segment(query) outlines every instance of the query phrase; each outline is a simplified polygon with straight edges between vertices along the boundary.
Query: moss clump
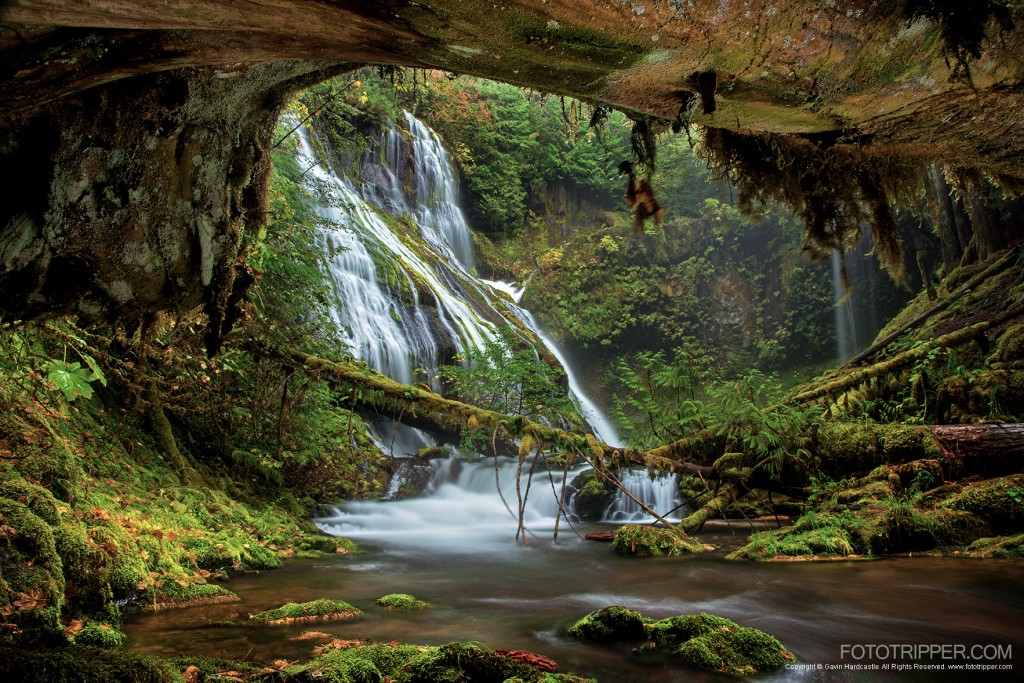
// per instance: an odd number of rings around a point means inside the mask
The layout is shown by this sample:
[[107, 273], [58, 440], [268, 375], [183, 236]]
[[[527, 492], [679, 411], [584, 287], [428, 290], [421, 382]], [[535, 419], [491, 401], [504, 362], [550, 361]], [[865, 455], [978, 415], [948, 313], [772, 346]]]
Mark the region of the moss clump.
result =
[[182, 677], [170, 663], [151, 656], [120, 650], [110, 650], [76, 645], [43, 651], [0, 650], [0, 679], [25, 683], [94, 683], [98, 681], [116, 681], [120, 683], [181, 683]]
[[424, 601], [420, 600], [409, 594], [403, 594], [397, 593], [383, 596], [377, 599], [376, 603], [385, 609], [398, 610], [416, 610], [426, 608], [432, 606]]
[[685, 553], [695, 553], [703, 551], [703, 545], [680, 530], [631, 524], [620, 527], [616, 532], [612, 544], [613, 550], [621, 554], [639, 557], [679, 555]]
[[457, 642], [433, 647], [375, 644], [350, 647], [328, 647], [302, 668], [314, 679], [331, 683], [377, 683], [386, 680], [396, 683], [461, 683], [465, 681], [502, 681], [506, 683], [585, 683], [586, 680], [572, 675], [545, 672], [503, 652], [490, 651], [475, 644]]
[[183, 586], [173, 581], [161, 582], [160, 587], [154, 586], [146, 589], [143, 594], [142, 611], [157, 611], [166, 609], [232, 602], [236, 602], [241, 599], [234, 593], [216, 584], [188, 584]]
[[608, 606], [596, 611], [592, 612], [576, 622], [568, 631], [570, 635], [585, 640], [597, 642], [606, 642], [640, 640], [644, 639], [645, 635], [644, 625], [647, 621], [641, 614], [633, 610], [620, 606]]
[[692, 666], [731, 674], [748, 675], [773, 669], [795, 659], [774, 636], [753, 628], [743, 627], [728, 619], [703, 612], [695, 615], [685, 615], [670, 617], [648, 625], [649, 638], [659, 648], [674, 649], [675, 654]]
[[250, 616], [250, 622], [266, 625], [274, 625], [345, 620], [360, 616], [362, 611], [343, 601], [326, 598], [304, 603], [288, 603], [280, 607], [255, 614]]
[[589, 470], [579, 475], [571, 484], [576, 488], [576, 493], [572, 499], [573, 512], [583, 521], [596, 521], [602, 519], [615, 497], [614, 490], [594, 474], [593, 470]]
[[945, 502], [943, 506], [955, 510], [962, 510], [976, 514], [985, 519], [994, 531], [1003, 533], [1024, 531], [1024, 475], [1012, 475], [1005, 477], [991, 479], [967, 485], [959, 493], [954, 495]]
[[74, 635], [73, 642], [77, 645], [91, 646], [103, 649], [116, 649], [122, 647], [126, 639], [126, 634], [108, 624], [88, 624]]
[[1024, 534], [1018, 534], [1013, 536], [1003, 537], [981, 538], [974, 541], [967, 549], [969, 555], [979, 557], [988, 557], [1000, 559], [1024, 559]]
[[783, 647], [776, 638], [757, 629], [737, 626], [733, 623], [732, 627], [725, 628], [691, 639], [680, 645], [675, 654], [692, 666], [737, 675], [749, 675], [774, 669], [794, 660], [794, 656]]
[[427, 648], [406, 662], [394, 673], [394, 683], [461, 683], [465, 681], [505, 681], [511, 678], [517, 677], [525, 681], [537, 681], [540, 677], [540, 672], [526, 664], [512, 658], [498, 654], [471, 643], [450, 643], [439, 647]]

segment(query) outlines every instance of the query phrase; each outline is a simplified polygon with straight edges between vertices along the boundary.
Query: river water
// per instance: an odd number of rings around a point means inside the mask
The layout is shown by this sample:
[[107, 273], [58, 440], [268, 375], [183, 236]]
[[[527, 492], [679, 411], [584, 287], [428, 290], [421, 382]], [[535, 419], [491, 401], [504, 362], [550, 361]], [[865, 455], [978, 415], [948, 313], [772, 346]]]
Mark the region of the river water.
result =
[[[775, 634], [804, 664], [872, 664], [842, 651], [844, 645], [898, 644], [1010, 646], [1014, 656], [1018, 676], [1024, 663], [1024, 633], [1019, 626], [1024, 610], [1024, 565], [1015, 562], [940, 558], [906, 558], [846, 562], [757, 564], [722, 560], [725, 551], [742, 543], [744, 533], [705, 534], [702, 540], [722, 546], [715, 552], [690, 557], [633, 559], [616, 556], [607, 544], [583, 541], [564, 525], [555, 544], [546, 530], [535, 529], [525, 547], [513, 540], [515, 525], [510, 524], [501, 542], [479, 544], [471, 538], [462, 546], [382, 540], [359, 554], [289, 562], [286, 569], [237, 578], [226, 585], [243, 599], [240, 603], [199, 607], [135, 617], [126, 625], [131, 649], [165, 655], [188, 654], [257, 659], [307, 657], [312, 643], [290, 639], [307, 627], [260, 628], [212, 626], [217, 620], [236, 620], [283, 603], [329, 597], [345, 600], [364, 610], [366, 615], [349, 622], [314, 626], [339, 637], [432, 644], [471, 640], [493, 648], [527, 649], [554, 658], [564, 670], [595, 677], [603, 683], [726, 680], [663, 660], [633, 656], [630, 646], [593, 646], [570, 639], [564, 632], [578, 617], [606, 605], [626, 605], [654, 618], [707, 611]], [[849, 681], [888, 680], [968, 680], [952, 672], [821, 671], [783, 670], [765, 680]], [[375, 599], [391, 592], [411, 593], [436, 607], [411, 614], [377, 609]], [[1012, 672], [997, 677], [1013, 681]]]

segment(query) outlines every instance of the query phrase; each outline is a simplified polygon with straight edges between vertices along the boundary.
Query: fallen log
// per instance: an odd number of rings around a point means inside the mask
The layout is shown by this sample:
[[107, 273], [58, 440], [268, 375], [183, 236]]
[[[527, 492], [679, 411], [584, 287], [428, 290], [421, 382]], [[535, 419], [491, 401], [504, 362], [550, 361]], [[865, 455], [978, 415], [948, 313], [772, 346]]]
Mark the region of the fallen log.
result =
[[[1018, 246], [1010, 249], [1002, 256], [976, 274], [941, 301], [879, 341], [843, 365], [843, 369], [858, 365], [864, 360], [879, 352], [905, 333], [916, 327], [929, 318], [947, 308], [963, 294], [973, 289], [992, 275], [1000, 271], [1016, 257], [1019, 251]], [[933, 298], [930, 283], [922, 265], [922, 276], [928, 288], [929, 300]]]
[[1020, 471], [1024, 465], [1024, 423], [999, 423], [968, 425], [922, 425], [838, 423], [823, 425], [815, 435], [813, 450], [824, 472], [835, 478], [862, 475], [881, 465], [897, 465], [923, 459], [934, 459], [941, 463], [947, 478], [957, 478], [970, 474], [997, 476]]
[[1017, 306], [989, 320], [976, 323], [923, 343], [880, 363], [850, 372], [837, 379], [792, 396], [784, 402], [789, 405], [799, 405], [831, 396], [838, 396], [853, 388], [874, 378], [884, 376], [927, 357], [933, 349], [954, 348], [972, 341], [984, 339], [985, 332], [1017, 317], [1024, 316], [1024, 306]]

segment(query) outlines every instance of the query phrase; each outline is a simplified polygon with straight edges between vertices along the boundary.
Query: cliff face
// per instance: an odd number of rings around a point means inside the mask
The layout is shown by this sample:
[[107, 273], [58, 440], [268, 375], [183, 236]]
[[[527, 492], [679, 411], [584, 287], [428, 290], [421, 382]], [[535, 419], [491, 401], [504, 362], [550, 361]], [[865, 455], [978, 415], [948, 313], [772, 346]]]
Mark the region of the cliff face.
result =
[[952, 30], [950, 16], [914, 13], [919, 1], [701, 0], [506, 0], [499, 4], [469, 0], [396, 0], [374, 3], [266, 0], [245, 3], [123, 0], [12, 0], [0, 12], [0, 160], [11, 173], [0, 212], [0, 314], [19, 318], [70, 311], [85, 317], [142, 317], [153, 310], [206, 303], [217, 333], [232, 295], [241, 229], [262, 223], [270, 129], [287, 94], [360, 63], [398, 64], [479, 75], [612, 106], [663, 129], [673, 120], [719, 128], [800, 135], [829, 145], [854, 144], [863, 154], [949, 162], [1019, 179], [1024, 130], [1021, 122], [1024, 20], [997, 2], [978, 2], [973, 14], [952, 17], [962, 25], [980, 25], [984, 39], [974, 44]]

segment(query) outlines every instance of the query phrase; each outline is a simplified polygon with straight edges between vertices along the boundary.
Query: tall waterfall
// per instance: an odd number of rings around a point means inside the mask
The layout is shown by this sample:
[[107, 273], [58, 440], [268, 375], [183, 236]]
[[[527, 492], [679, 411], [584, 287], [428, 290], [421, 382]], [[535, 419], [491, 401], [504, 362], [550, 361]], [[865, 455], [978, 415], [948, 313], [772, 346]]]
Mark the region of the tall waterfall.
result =
[[[431, 381], [439, 364], [462, 352], [495, 338], [495, 326], [518, 319], [534, 330], [565, 368], [581, 412], [605, 443], [622, 445], [609, 420], [587, 396], [559, 348], [539, 331], [530, 313], [515, 306], [470, 274], [473, 262], [470, 232], [455, 197], [457, 185], [444, 147], [434, 132], [407, 112], [404, 117], [408, 133], [394, 127], [382, 133], [372, 153], [363, 159], [360, 185], [314, 162], [310, 132], [300, 128], [300, 152], [307, 157], [308, 186], [318, 198], [316, 212], [331, 224], [322, 244], [331, 256], [329, 271], [335, 302], [331, 312], [356, 356], [399, 382]], [[317, 522], [328, 531], [351, 536], [387, 537], [393, 542], [407, 546], [429, 542], [436, 546], [446, 537], [456, 544], [471, 542], [474, 534], [490, 539], [515, 527], [517, 463], [510, 458], [498, 462], [432, 461], [429, 484], [421, 497], [388, 503], [352, 502]], [[540, 464], [524, 509], [524, 521], [531, 532], [553, 526], [559, 504], [551, 490], [562, 491], [563, 472], [551, 472]], [[430, 440], [409, 428], [388, 432], [392, 425], [378, 425], [379, 444], [397, 455], [411, 454]], [[634, 491], [656, 506], [660, 497], [675, 495], [674, 479], [652, 484], [649, 480]], [[616, 519], [630, 519], [636, 512], [623, 503]], [[530, 476], [520, 471], [519, 488], [524, 488]]]
[[[367, 183], [358, 190], [352, 182], [311, 161], [313, 154], [308, 130], [301, 128], [301, 152], [309, 158], [311, 185], [326, 195], [314, 209], [333, 226], [324, 238], [324, 248], [332, 255], [329, 270], [333, 291], [332, 317], [347, 333], [346, 340], [356, 357], [367, 362], [373, 368], [400, 382], [429, 381], [434, 375], [445, 347], [455, 354], [495, 339], [494, 325], [484, 315], [497, 316], [496, 310], [482, 311], [467, 304], [468, 293], [480, 289], [446, 241], [447, 233], [468, 244], [469, 231], [453, 199], [451, 174], [436, 172], [417, 180], [416, 193], [432, 199], [428, 208], [406, 198], [399, 175], [391, 169], [399, 150], [394, 129], [386, 134], [385, 182]], [[395, 216], [410, 215], [421, 217], [403, 236], [421, 243], [415, 251], [390, 227], [382, 209]], [[420, 140], [415, 149], [431, 151], [431, 146]], [[429, 263], [420, 254], [436, 253], [438, 258]], [[414, 368], [422, 368], [426, 371], [415, 377]], [[434, 160], [447, 159], [434, 152]], [[420, 122], [416, 130], [427, 130]], [[431, 142], [440, 148], [435, 136]]]

